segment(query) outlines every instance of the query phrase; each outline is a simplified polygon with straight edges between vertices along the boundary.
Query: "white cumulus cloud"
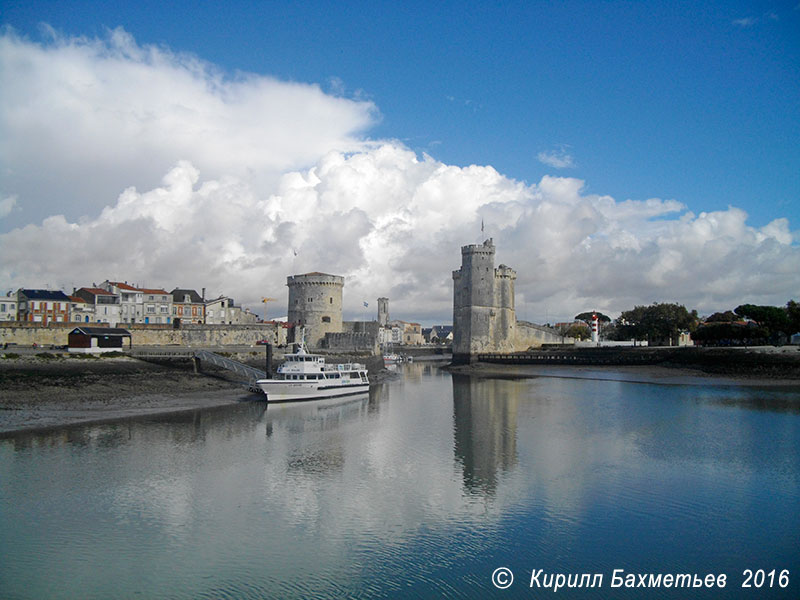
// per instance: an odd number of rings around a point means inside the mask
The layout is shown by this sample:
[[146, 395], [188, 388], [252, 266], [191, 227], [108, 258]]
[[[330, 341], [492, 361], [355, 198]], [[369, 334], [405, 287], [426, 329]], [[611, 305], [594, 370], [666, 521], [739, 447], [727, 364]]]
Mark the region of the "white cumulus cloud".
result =
[[286, 275], [318, 270], [346, 276], [345, 309], [351, 317], [363, 316], [362, 302], [388, 295], [393, 315], [428, 321], [449, 321], [452, 308], [452, 271], [460, 266], [460, 245], [481, 242], [481, 221], [497, 246], [497, 260], [516, 268], [518, 316], [542, 321], [545, 314], [567, 318], [590, 307], [614, 313], [644, 302], [677, 301], [698, 309], [728, 308], [746, 300], [782, 304], [797, 291], [800, 255], [784, 218], [757, 229], [747, 224], [747, 215], [736, 207], [695, 216], [674, 200], [615, 201], [612, 197], [584, 194], [582, 180], [546, 176], [535, 186], [513, 181], [487, 166], [454, 167], [415, 153], [399, 143], [388, 143], [357, 153], [330, 152], [309, 169], [284, 173], [272, 194], [262, 195], [239, 177], [207, 179], [187, 160], [174, 165], [157, 188], [142, 192], [130, 187], [94, 218], [76, 222], [57, 215], [0, 236], [3, 257], [0, 279], [14, 285], [123, 279], [155, 286], [206, 287], [210, 293], [226, 293], [254, 306], [264, 294], [282, 299], [274, 311], [285, 306]]
[[460, 246], [493, 237], [497, 248], [496, 261], [517, 269], [517, 316], [538, 322], [564, 320], [591, 308], [613, 315], [643, 303], [672, 300], [703, 312], [727, 309], [744, 302], [781, 304], [798, 295], [800, 252], [787, 220], [779, 218], [762, 227], [749, 226], [746, 213], [736, 207], [695, 215], [676, 199], [622, 199], [586, 193], [579, 178], [546, 176], [532, 186], [505, 176], [490, 166], [451, 166], [392, 141], [377, 142], [359, 137], [377, 113], [373, 104], [326, 95], [316, 86], [285, 83], [259, 76], [226, 77], [201, 61], [160, 48], [140, 47], [124, 31], [116, 30], [105, 40], [61, 39], [39, 46], [8, 33], [1, 37], [0, 153], [10, 167], [3, 173], [0, 208], [5, 222], [35, 204], [44, 216], [24, 220], [0, 233], [0, 282], [4, 289], [56, 285], [66, 290], [108, 279], [125, 280], [150, 287], [205, 287], [209, 296], [225, 293], [258, 310], [263, 296], [280, 299], [268, 307], [271, 317], [286, 313], [286, 276], [313, 270], [345, 275], [345, 317], [373, 317], [361, 304], [387, 295], [392, 316], [430, 323], [452, 320], [452, 271], [460, 266]]
[[168, 168], [180, 160], [189, 160], [208, 177], [241, 176], [260, 186], [273, 185], [278, 176], [287, 170], [308, 166], [331, 149], [354, 151], [365, 147], [360, 135], [378, 116], [374, 104], [325, 94], [318, 85], [287, 82], [242, 72], [230, 76], [194, 56], [176, 53], [161, 47], [138, 45], [131, 35], [118, 27], [103, 39], [65, 38], [51, 31], [48, 43], [35, 43], [6, 30], [0, 37], [0, 160], [0, 193], [19, 196], [19, 224], [60, 212], [75, 218], [98, 211], [125, 186], [153, 187]]

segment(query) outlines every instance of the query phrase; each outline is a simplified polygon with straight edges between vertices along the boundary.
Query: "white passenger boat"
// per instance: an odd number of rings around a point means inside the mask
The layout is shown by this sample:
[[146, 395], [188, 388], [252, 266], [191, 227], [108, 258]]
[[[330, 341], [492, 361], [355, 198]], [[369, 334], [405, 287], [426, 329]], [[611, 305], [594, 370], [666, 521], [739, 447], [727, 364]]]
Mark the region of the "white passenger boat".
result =
[[368, 374], [365, 365], [358, 363], [327, 365], [323, 356], [308, 353], [302, 340], [298, 352], [285, 355], [285, 362], [279, 367], [275, 378], [257, 380], [256, 384], [265, 392], [268, 402], [281, 402], [305, 400], [343, 396], [366, 392], [369, 388]]

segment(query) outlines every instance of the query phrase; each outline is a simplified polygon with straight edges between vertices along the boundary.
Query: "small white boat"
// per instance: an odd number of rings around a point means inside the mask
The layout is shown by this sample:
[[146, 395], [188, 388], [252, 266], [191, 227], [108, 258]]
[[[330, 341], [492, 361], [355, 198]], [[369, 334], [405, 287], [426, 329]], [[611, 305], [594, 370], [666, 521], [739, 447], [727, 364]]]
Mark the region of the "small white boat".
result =
[[366, 392], [369, 388], [368, 374], [365, 365], [358, 363], [351, 363], [331, 365], [326, 364], [323, 356], [308, 353], [302, 340], [297, 352], [285, 355], [285, 362], [279, 367], [275, 378], [257, 380], [257, 384], [265, 394], [268, 402], [283, 402], [318, 399], [350, 395]]
[[402, 357], [394, 353], [384, 354], [383, 357], [384, 363], [385, 365], [394, 364], [402, 362]]

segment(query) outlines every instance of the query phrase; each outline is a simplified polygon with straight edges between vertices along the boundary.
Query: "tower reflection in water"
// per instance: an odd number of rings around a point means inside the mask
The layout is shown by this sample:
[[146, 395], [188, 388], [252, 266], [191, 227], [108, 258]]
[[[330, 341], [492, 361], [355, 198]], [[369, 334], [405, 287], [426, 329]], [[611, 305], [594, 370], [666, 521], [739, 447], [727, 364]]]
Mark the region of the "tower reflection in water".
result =
[[467, 494], [494, 495], [500, 478], [515, 467], [517, 463], [517, 416], [522, 387], [506, 380], [482, 379], [453, 374], [453, 392], [454, 448], [456, 461], [462, 466], [464, 486]]

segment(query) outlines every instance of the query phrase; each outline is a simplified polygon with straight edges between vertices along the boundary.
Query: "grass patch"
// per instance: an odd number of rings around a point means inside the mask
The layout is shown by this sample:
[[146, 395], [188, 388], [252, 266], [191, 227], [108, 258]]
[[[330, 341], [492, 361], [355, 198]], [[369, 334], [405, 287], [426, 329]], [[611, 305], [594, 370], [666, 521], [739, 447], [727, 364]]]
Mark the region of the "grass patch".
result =
[[20, 358], [20, 355], [17, 353], [5, 353], [3, 357], [5, 359], [15, 359]]
[[44, 359], [49, 360], [55, 359], [61, 357], [52, 353], [46, 352], [36, 353], [36, 357]]
[[98, 359], [98, 357], [94, 355], [90, 354], [77, 353], [68, 354], [70, 358], [81, 359]]
[[101, 358], [112, 357], [122, 357], [126, 356], [125, 353], [118, 351], [115, 351], [111, 352], [100, 354]]

